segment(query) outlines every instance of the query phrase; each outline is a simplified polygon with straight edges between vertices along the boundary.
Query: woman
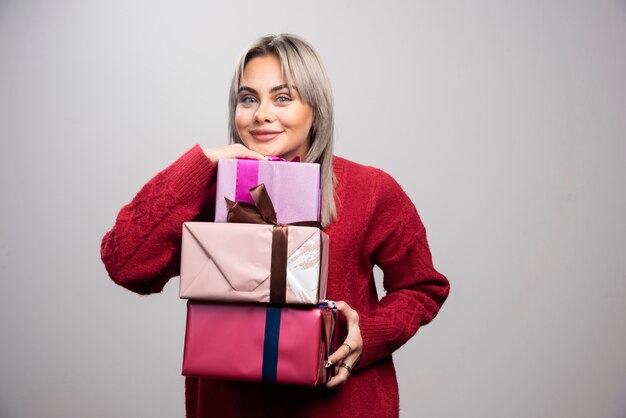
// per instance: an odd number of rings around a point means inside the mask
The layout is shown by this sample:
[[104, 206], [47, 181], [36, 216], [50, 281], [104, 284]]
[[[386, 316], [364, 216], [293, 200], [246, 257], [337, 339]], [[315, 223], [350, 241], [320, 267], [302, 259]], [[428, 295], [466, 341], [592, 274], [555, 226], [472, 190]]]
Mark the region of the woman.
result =
[[[398, 387], [391, 354], [411, 337], [419, 327], [431, 321], [448, 295], [448, 281], [433, 268], [424, 228], [413, 204], [397, 183], [387, 174], [375, 168], [363, 166], [333, 155], [333, 106], [330, 85], [319, 58], [313, 49], [299, 37], [284, 35], [262, 37], [242, 55], [233, 78], [230, 94], [230, 145], [205, 149], [195, 146], [145, 185], [133, 200], [120, 211], [115, 225], [105, 236], [102, 243], [102, 258], [114, 282], [140, 294], [159, 292], [170, 278], [179, 274], [182, 222], [194, 220], [212, 221], [215, 202], [216, 167], [221, 158], [245, 158], [262, 159], [272, 154], [291, 160], [298, 155], [303, 161], [320, 163], [322, 175], [322, 223], [331, 240], [327, 297], [338, 302], [338, 309], [345, 318], [347, 333], [342, 345], [330, 356], [329, 362], [337, 373], [327, 384], [327, 389], [186, 378], [186, 405], [188, 417], [280, 417], [396, 417], [399, 413]], [[386, 294], [379, 302], [373, 278], [374, 263], [383, 269]]]

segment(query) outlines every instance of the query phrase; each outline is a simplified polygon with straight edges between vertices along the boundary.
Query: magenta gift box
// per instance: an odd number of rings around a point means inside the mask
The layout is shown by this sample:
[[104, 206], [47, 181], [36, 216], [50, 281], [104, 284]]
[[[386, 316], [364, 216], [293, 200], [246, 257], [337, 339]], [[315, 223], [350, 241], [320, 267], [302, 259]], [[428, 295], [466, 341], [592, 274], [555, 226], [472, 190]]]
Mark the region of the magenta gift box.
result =
[[[273, 243], [273, 226], [262, 224], [193, 222], [185, 222], [183, 228], [179, 294], [181, 298], [211, 301], [230, 301], [316, 305], [326, 297], [329, 241], [327, 234], [314, 227], [298, 226], [287, 226], [286, 272], [282, 277], [273, 281], [271, 275]], [[270, 298], [271, 287], [285, 298], [279, 302]]]
[[215, 218], [215, 222], [226, 222], [228, 210], [224, 198], [237, 202], [242, 201], [254, 204], [248, 190], [259, 184], [264, 183], [276, 211], [278, 223], [284, 224], [301, 221], [320, 221], [320, 164], [312, 163], [277, 161], [265, 161], [242, 159], [220, 159], [218, 163]]
[[220, 304], [187, 301], [187, 319], [182, 374], [187, 376], [313, 386], [326, 383], [325, 365], [334, 329], [333, 312], [324, 308], [303, 308], [237, 304]]

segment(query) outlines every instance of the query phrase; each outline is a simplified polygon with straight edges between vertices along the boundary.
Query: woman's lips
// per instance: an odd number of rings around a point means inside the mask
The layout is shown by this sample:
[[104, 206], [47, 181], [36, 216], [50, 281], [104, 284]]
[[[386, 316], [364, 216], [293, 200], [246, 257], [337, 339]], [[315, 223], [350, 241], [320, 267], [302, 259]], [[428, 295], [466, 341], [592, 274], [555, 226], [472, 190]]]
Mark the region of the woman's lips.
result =
[[263, 141], [268, 141], [273, 139], [282, 133], [282, 131], [264, 130], [254, 130], [250, 131], [250, 133], [256, 140]]

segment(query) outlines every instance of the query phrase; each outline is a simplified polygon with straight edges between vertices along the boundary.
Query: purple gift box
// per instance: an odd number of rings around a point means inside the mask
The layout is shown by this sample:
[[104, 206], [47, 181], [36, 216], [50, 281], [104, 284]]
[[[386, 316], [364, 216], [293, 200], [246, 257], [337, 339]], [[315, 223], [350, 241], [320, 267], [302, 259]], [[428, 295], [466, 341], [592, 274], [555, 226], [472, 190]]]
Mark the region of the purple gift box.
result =
[[312, 163], [277, 161], [266, 161], [242, 159], [220, 159], [218, 164], [216, 198], [215, 222], [226, 222], [228, 211], [224, 197], [236, 202], [242, 202], [254, 203], [248, 191], [259, 184], [264, 183], [275, 208], [278, 223], [284, 224], [301, 221], [320, 221], [320, 164]]

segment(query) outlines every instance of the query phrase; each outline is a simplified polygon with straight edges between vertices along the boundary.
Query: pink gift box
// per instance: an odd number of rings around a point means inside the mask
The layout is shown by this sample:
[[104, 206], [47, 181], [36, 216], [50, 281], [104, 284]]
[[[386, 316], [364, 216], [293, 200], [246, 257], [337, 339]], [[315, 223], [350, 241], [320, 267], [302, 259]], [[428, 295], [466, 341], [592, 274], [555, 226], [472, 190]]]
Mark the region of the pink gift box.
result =
[[216, 304], [188, 301], [187, 319], [182, 374], [187, 376], [313, 386], [325, 383], [327, 378], [325, 364], [330, 351], [335, 325], [334, 312], [324, 308], [304, 308], [235, 304]]
[[[185, 222], [183, 228], [179, 294], [181, 298], [214, 301], [229, 301], [298, 304], [316, 305], [326, 297], [329, 237], [325, 233], [314, 227], [300, 226], [287, 226], [286, 280], [273, 282], [271, 277], [272, 259], [273, 226], [264, 224]], [[279, 295], [284, 295], [284, 300], [270, 299], [272, 287], [279, 285]]]
[[266, 161], [239, 159], [220, 159], [218, 164], [216, 198], [215, 222], [226, 222], [228, 210], [224, 198], [237, 202], [244, 202], [253, 203], [248, 190], [264, 182], [277, 214], [277, 222], [283, 224], [304, 221], [320, 221], [320, 164], [312, 163], [277, 161]]

